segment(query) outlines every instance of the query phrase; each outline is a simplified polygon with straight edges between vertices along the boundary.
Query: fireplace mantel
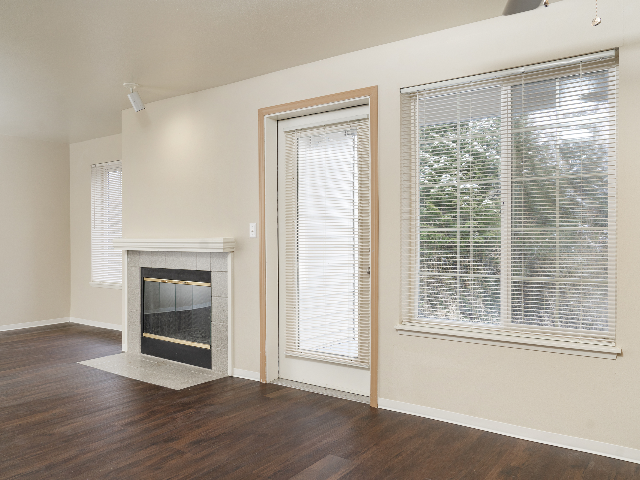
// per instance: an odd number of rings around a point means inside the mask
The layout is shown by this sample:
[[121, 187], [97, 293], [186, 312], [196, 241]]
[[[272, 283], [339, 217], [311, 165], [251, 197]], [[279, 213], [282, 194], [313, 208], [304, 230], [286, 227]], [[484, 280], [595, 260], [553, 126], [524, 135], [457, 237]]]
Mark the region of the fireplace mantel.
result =
[[192, 252], [233, 252], [235, 249], [235, 239], [230, 237], [220, 237], [218, 238], [194, 239], [128, 239], [122, 238], [113, 240], [113, 245], [116, 250], [155, 251]]

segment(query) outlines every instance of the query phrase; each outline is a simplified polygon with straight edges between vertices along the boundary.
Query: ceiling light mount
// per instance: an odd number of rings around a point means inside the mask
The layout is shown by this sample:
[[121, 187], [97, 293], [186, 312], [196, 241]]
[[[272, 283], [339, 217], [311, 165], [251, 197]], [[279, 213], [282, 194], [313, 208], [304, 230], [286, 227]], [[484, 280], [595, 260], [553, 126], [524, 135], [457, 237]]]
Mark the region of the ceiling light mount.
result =
[[130, 89], [131, 92], [133, 92], [135, 88], [139, 87], [140, 85], [136, 83], [130, 83], [126, 82], [122, 84], [124, 85], [123, 86]]
[[592, 21], [592, 26], [597, 26], [601, 23], [601, 19], [598, 15], [598, 9], [597, 0], [595, 2], [595, 16], [593, 20]]
[[136, 83], [132, 83], [124, 82], [123, 86], [130, 89], [130, 94], [127, 95], [135, 111], [138, 112], [145, 109], [144, 103], [142, 101], [138, 92], [134, 90], [141, 85]]

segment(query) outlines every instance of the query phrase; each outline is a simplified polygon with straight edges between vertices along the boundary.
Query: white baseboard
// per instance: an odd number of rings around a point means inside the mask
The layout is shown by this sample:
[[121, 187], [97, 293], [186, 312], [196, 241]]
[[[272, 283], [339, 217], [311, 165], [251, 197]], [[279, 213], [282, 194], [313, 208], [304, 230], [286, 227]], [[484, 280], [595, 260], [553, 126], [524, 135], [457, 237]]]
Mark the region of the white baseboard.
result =
[[233, 375], [234, 377], [246, 379], [251, 380], [260, 381], [260, 376], [259, 372], [245, 370], [234, 368], [233, 371]]
[[423, 417], [495, 433], [517, 438], [560, 447], [618, 459], [635, 463], [640, 463], [640, 450], [597, 441], [548, 432], [539, 430], [480, 418], [433, 408], [379, 398], [379, 408]]
[[0, 331], [7, 331], [21, 329], [65, 323], [75, 323], [90, 326], [120, 331], [122, 330], [121, 325], [94, 321], [73, 317], [61, 317], [61, 318], [46, 320], [6, 325], [0, 325]]
[[69, 321], [73, 323], [102, 328], [120, 331], [122, 331], [122, 326], [117, 324], [93, 321], [75, 317], [70, 317]]
[[0, 331], [7, 331], [27, 328], [43, 326], [65, 323], [70, 322], [69, 317], [61, 317], [61, 318], [46, 320], [14, 324], [6, 325], [0, 325]]

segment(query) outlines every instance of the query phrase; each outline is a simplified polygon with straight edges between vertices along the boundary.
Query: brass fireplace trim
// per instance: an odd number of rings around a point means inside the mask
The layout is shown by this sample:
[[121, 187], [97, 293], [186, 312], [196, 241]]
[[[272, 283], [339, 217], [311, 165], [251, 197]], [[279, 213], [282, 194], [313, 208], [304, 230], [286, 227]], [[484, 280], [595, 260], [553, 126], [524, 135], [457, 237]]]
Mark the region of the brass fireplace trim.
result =
[[211, 346], [206, 344], [178, 339], [167, 337], [162, 336], [149, 333], [143, 333], [142, 336], [146, 337], [169, 342], [200, 348], [211, 350]]
[[186, 281], [163, 279], [144, 277], [144, 281], [148, 281], [162, 283], [184, 284], [189, 285], [198, 286], [211, 287], [211, 283], [200, 282]]

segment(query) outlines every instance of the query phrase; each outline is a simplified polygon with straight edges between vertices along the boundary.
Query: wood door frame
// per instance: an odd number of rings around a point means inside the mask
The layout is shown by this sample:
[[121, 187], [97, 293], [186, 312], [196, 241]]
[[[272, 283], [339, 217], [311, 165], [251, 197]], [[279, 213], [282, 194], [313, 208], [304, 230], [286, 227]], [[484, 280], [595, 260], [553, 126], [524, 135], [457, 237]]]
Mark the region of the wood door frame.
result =
[[369, 101], [371, 173], [371, 293], [370, 372], [370, 407], [378, 408], [378, 321], [379, 225], [378, 176], [378, 86], [364, 88], [258, 109], [259, 170], [259, 222], [258, 226], [259, 248], [259, 291], [260, 313], [260, 379], [263, 384], [267, 382], [267, 358], [266, 353], [267, 331], [267, 281], [265, 221], [265, 182], [266, 136], [265, 119], [269, 116], [361, 98], [368, 97]]

